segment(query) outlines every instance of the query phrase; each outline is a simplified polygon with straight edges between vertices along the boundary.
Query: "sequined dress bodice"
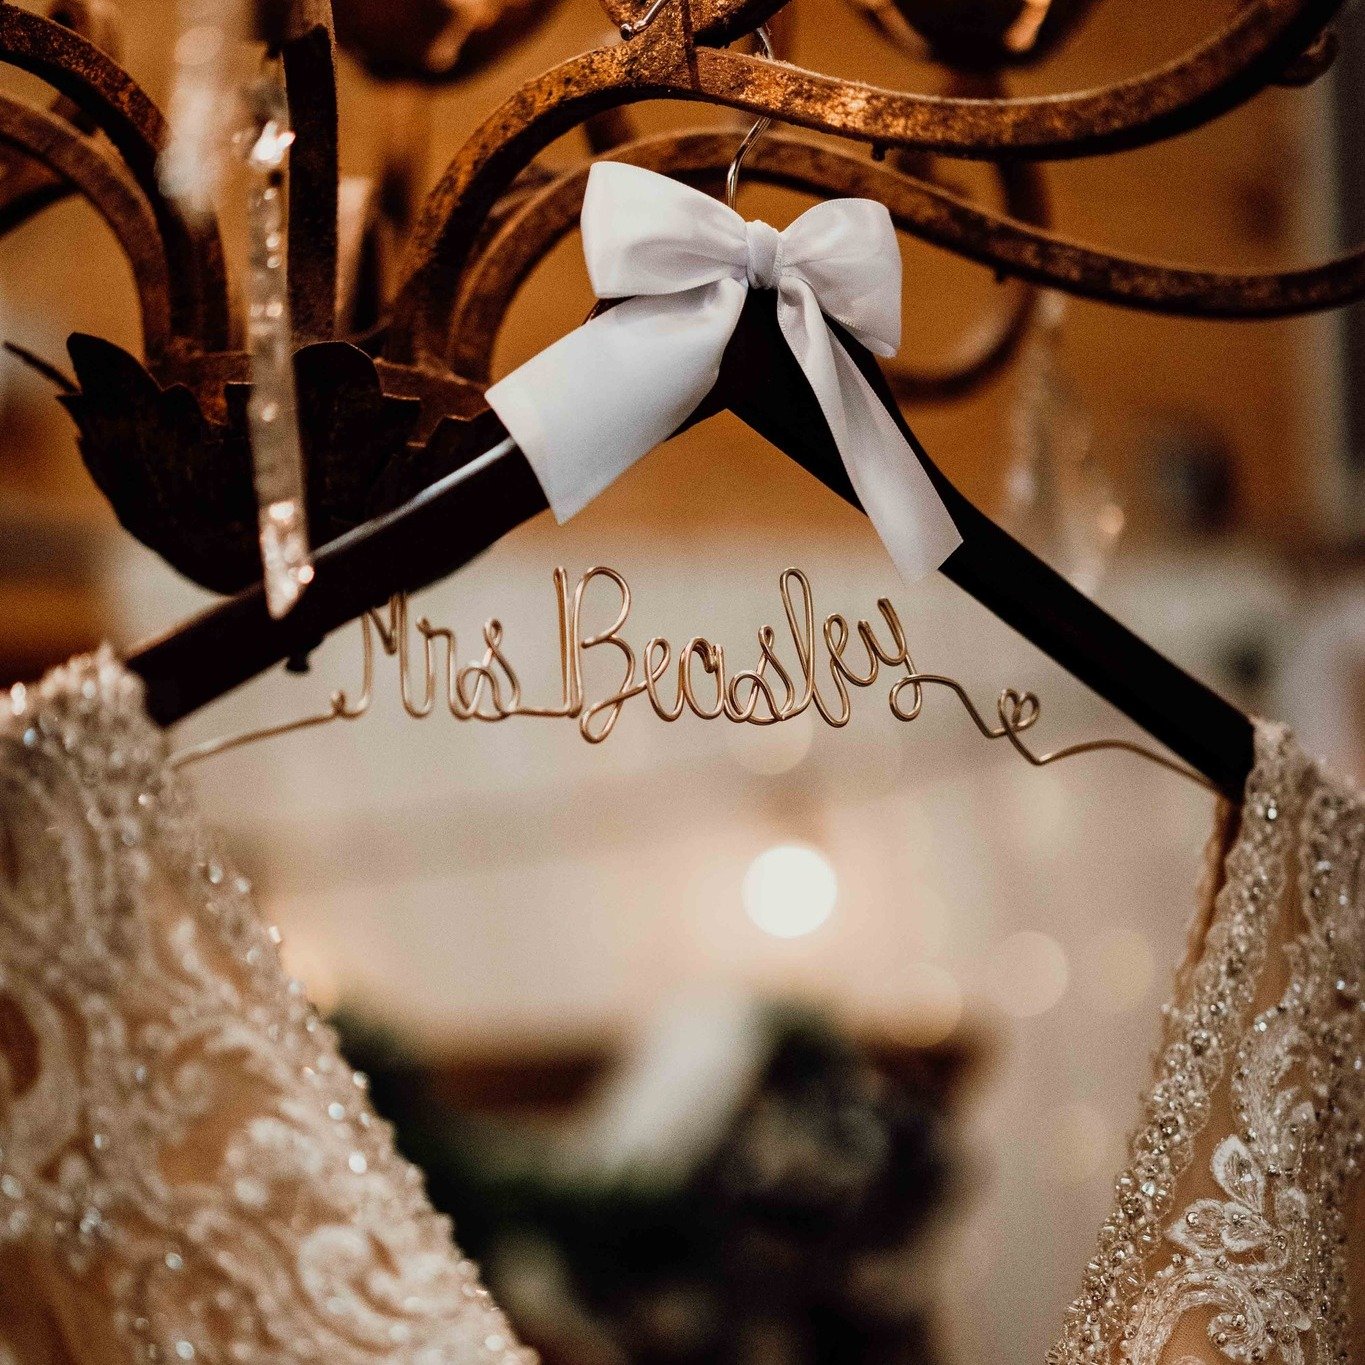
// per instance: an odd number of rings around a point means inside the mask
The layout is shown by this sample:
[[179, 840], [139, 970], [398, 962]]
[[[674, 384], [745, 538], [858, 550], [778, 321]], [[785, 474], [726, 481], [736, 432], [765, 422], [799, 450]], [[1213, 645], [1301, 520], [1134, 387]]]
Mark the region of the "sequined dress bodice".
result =
[[[518, 1344], [367, 1100], [362, 1079], [341, 1061], [334, 1037], [281, 966], [277, 934], [257, 916], [248, 886], [202, 824], [142, 706], [140, 685], [107, 652], [72, 663], [0, 703], [0, 1365], [123, 1365], [128, 1362], [522, 1365], [534, 1358]], [[1225, 815], [1210, 847], [1209, 885], [1163, 1026], [1152, 1085], [1108, 1216], [1049, 1365], [1341, 1365], [1363, 1358], [1350, 1307], [1363, 1253], [1353, 1240], [1365, 1137], [1365, 920], [1361, 881], [1365, 804], [1307, 762], [1281, 728], [1261, 726], [1243, 808]]]
[[448, 1222], [429, 1208], [419, 1172], [396, 1155], [389, 1130], [372, 1112], [361, 1077], [341, 1061], [334, 1036], [280, 965], [277, 934], [258, 918], [247, 883], [202, 826], [168, 761], [164, 736], [144, 717], [139, 683], [105, 652], [55, 671], [39, 686], [0, 697], [0, 1363], [25, 1365], [157, 1362], [485, 1365], [531, 1362], [455, 1245]]
[[1210, 846], [1208, 889], [1193, 929], [1190, 954], [1165, 1013], [1152, 1081], [1113, 1204], [1049, 1365], [1270, 1365], [1350, 1365], [1365, 1358], [1352, 1300], [1365, 1281], [1360, 1172], [1365, 1145], [1365, 890], [1361, 883], [1365, 804], [1355, 792], [1309, 763], [1281, 727], [1258, 725], [1256, 761], [1240, 812], [1227, 812]]

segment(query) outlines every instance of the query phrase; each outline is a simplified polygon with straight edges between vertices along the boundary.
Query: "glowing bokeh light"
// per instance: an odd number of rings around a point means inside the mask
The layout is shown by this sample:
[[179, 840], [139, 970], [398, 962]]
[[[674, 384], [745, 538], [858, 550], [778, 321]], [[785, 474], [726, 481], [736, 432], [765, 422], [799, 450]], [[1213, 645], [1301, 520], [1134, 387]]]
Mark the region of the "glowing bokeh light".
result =
[[814, 849], [797, 845], [782, 845], [767, 850], [752, 861], [744, 878], [742, 896], [745, 911], [756, 926], [773, 937], [792, 939], [813, 933], [830, 919], [837, 897], [837, 877], [829, 861]]
[[1058, 1003], [1066, 991], [1069, 975], [1067, 959], [1060, 945], [1051, 937], [1035, 931], [1022, 931], [1009, 936], [998, 945], [992, 954], [988, 969], [988, 984], [990, 995], [1003, 1012], [1017, 1019], [1033, 1018], [1045, 1013]]

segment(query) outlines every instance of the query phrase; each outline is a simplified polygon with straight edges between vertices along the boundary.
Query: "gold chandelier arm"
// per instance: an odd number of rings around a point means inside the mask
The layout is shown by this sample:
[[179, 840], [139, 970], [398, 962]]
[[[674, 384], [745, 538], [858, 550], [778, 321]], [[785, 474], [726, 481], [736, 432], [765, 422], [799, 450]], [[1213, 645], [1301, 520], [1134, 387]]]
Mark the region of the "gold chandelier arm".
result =
[[289, 185], [289, 284], [291, 316], [298, 344], [329, 339], [335, 335], [338, 301], [338, 204], [340, 169], [338, 150], [338, 103], [335, 38], [330, 0], [299, 0], [290, 10], [288, 29], [281, 47], [292, 128], [297, 138], [291, 151]]
[[[1289, 271], [1240, 273], [1203, 270], [1130, 258], [1077, 243], [967, 201], [943, 188], [843, 150], [784, 134], [771, 134], [755, 146], [745, 169], [750, 178], [818, 195], [835, 193], [874, 198], [886, 204], [899, 230], [1016, 279], [1141, 311], [1231, 319], [1289, 315], [1335, 307], [1365, 296], [1365, 248], [1328, 262]], [[537, 191], [487, 239], [465, 276], [451, 316], [447, 355], [456, 374], [487, 384], [494, 343], [512, 298], [547, 252], [577, 226], [588, 169], [582, 166]], [[738, 134], [706, 132], [659, 135], [614, 148], [609, 157], [691, 180], [718, 182], [734, 153]], [[937, 375], [905, 375], [901, 391], [905, 397], [925, 397], [951, 391], [994, 362], [999, 351], [1012, 352], [1019, 328], [1027, 325], [1027, 307], [1011, 300], [984, 344]]]
[[139, 304], [144, 344], [148, 357], [161, 357], [169, 347], [173, 336], [169, 267], [152, 211], [118, 159], [58, 117], [6, 97], [0, 97], [0, 144], [41, 165], [89, 201], [113, 232], [130, 264]]
[[211, 220], [190, 224], [159, 190], [155, 163], [167, 136], [163, 114], [129, 75], [90, 41], [65, 26], [6, 0], [0, 0], [0, 61], [36, 75], [73, 102], [94, 126], [108, 136], [151, 209], [153, 226], [169, 266], [168, 301], [175, 335], [193, 340], [206, 350], [223, 350], [229, 343], [227, 283], [217, 225]]
[[964, 158], [993, 159], [1003, 155], [1047, 159], [1083, 156], [1154, 142], [1201, 125], [1254, 94], [1312, 40], [1335, 11], [1339, 0], [1250, 0], [1221, 33], [1155, 72], [1085, 93], [1041, 97], [988, 99], [908, 94], [830, 78], [741, 53], [696, 47], [683, 0], [670, 0], [642, 36], [572, 59], [521, 88], [472, 135], [429, 198], [407, 259], [387, 350], [391, 360], [439, 363], [462, 274], [482, 221], [517, 174], [553, 139], [602, 110], [661, 96], [717, 104], [884, 147], [922, 148]]
[[31, 158], [7, 147], [0, 155], [0, 238], [16, 230], [50, 206], [71, 196], [75, 191], [71, 185]]
[[[722, 45], [753, 32], [788, 6], [790, 0], [687, 0], [690, 21], [696, 40], [711, 45]], [[651, 14], [659, 5], [659, 0], [600, 0], [602, 8], [614, 26], [624, 33], [628, 26], [642, 33], [652, 21]], [[662, 0], [663, 5], [680, 3], [680, 0]]]

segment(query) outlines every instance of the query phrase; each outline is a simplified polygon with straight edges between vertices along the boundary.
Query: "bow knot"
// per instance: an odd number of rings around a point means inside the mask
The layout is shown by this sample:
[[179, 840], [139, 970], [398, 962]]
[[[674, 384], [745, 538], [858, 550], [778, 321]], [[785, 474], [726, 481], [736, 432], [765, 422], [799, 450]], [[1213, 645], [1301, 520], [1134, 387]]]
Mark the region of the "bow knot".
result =
[[776, 289], [778, 324], [820, 405], [856, 493], [903, 576], [910, 582], [943, 563], [961, 537], [903, 432], [825, 321], [829, 316], [877, 355], [893, 355], [900, 345], [901, 259], [887, 207], [868, 199], [840, 199], [817, 204], [781, 232], [762, 221], [747, 222], [724, 204], [678, 181], [620, 162], [599, 162], [590, 173], [582, 211], [583, 246], [590, 279], [599, 298], [624, 300], [556, 343], [489, 390], [486, 396], [531, 465], [558, 520], [569, 519], [647, 452], [682, 426], [711, 391], [750, 288]]
[[751, 288], [770, 289], [776, 287], [780, 275], [781, 265], [782, 233], [762, 220], [752, 220], [744, 223], [747, 255], [746, 270], [747, 279]]

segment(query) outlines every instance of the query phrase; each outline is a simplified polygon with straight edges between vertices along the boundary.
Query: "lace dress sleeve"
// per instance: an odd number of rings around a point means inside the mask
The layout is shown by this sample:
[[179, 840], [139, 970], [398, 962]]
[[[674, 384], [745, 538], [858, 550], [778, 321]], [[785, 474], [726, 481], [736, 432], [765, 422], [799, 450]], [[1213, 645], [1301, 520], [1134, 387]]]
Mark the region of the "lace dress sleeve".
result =
[[71, 664], [0, 708], [0, 1362], [325, 1362], [329, 1365], [530, 1362], [425, 1195], [420, 1174], [396, 1155], [390, 1133], [367, 1102], [364, 1079], [341, 1061], [333, 1035], [280, 965], [277, 932], [260, 922], [245, 882], [200, 823], [184, 787], [167, 765], [165, 738], [144, 718], [139, 685], [107, 653]]

